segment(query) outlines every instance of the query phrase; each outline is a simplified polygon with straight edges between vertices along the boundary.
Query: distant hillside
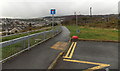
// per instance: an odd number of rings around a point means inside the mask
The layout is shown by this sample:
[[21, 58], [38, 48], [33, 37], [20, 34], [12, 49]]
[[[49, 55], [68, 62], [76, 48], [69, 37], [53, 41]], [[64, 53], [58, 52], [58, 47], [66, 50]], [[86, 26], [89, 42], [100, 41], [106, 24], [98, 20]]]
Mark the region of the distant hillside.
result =
[[[77, 20], [77, 25], [84, 26], [96, 27], [109, 28], [118, 28], [118, 14], [112, 14], [108, 15], [92, 15], [92, 17], [88, 15], [78, 15], [77, 18], [78, 22]], [[64, 18], [64, 20], [62, 24], [65, 25], [72, 25], [76, 24], [76, 16], [74, 15], [69, 15], [67, 16], [61, 16], [59, 17]]]
[[[100, 18], [104, 17], [106, 18], [107, 17], [118, 17], [118, 14], [112, 14], [108, 15], [92, 15], [92, 17], [102, 17]], [[73, 15], [68, 15], [64, 16], [53, 16], [56, 18], [63, 18], [68, 19], [75, 18], [77, 16]], [[90, 17], [90, 15], [76, 15], [79, 17]], [[42, 17], [45, 18], [52, 18], [52, 16], [45, 16], [47, 17]]]

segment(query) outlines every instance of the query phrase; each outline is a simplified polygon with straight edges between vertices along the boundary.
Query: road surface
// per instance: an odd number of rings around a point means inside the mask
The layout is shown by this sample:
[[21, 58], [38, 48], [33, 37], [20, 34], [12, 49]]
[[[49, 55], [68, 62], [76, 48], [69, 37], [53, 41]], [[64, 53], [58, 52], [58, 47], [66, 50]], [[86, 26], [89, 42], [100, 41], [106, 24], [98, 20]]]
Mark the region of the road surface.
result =
[[2, 68], [5, 69], [47, 69], [52, 62], [57, 56], [61, 51], [62, 50], [57, 50], [50, 48], [52, 46], [56, 43], [60, 41], [68, 42], [69, 40], [69, 33], [70, 33], [67, 28], [63, 26], [62, 29], [63, 30], [62, 33], [61, 33], [55, 37], [50, 39], [47, 41], [38, 45], [35, 47], [31, 49], [30, 50], [23, 53], [10, 60], [5, 63], [4, 63]]
[[[99, 63], [106, 64], [110, 64], [110, 67], [108, 68], [113, 69], [118, 69], [118, 43], [108, 42], [102, 42], [86, 41], [77, 41], [77, 44], [75, 50], [71, 59], [69, 60], [76, 60], [81, 61], [81, 62], [65, 61], [66, 60], [62, 60], [66, 58], [61, 58], [57, 64], [54, 69], [80, 69], [85, 70], [89, 68], [97, 66], [98, 65], [92, 64], [92, 63]], [[67, 52], [63, 55], [65, 56]], [[91, 65], [90, 63], [88, 63], [86, 62], [91, 62]], [[82, 63], [84, 62], [85, 60], [85, 63]], [[116, 71], [118, 70], [113, 70]]]

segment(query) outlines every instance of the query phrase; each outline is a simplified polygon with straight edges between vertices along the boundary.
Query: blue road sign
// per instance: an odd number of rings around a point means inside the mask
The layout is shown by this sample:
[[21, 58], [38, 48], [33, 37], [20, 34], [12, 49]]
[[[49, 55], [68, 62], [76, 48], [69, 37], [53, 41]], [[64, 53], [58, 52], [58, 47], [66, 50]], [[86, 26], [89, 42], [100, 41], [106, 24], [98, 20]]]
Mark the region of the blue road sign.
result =
[[55, 14], [56, 12], [56, 10], [55, 9], [51, 9], [50, 12], [51, 14]]

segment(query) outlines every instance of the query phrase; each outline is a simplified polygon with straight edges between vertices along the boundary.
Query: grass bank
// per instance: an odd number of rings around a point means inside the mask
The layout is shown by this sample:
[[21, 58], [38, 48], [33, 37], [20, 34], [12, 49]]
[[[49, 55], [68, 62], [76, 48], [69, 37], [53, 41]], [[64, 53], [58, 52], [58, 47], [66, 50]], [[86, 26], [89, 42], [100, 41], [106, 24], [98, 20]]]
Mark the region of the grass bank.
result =
[[[71, 38], [73, 36], [78, 36], [79, 38], [86, 39], [92, 39], [101, 40], [105, 40], [118, 41], [118, 32], [120, 32], [120, 31], [112, 29], [109, 29], [97, 28], [84, 27], [71, 25], [70, 26], [66, 26], [70, 31], [71, 33], [70, 34]], [[77, 33], [78, 28], [80, 31], [80, 33]]]

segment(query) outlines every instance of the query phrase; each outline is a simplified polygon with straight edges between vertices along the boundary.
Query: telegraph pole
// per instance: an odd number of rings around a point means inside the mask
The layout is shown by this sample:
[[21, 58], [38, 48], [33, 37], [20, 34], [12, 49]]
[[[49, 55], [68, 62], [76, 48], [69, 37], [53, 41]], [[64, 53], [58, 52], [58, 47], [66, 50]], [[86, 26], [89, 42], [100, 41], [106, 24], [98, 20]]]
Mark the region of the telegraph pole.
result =
[[90, 15], [92, 18], [92, 7], [90, 7]]
[[77, 14], [78, 13], [74, 12], [76, 19], [75, 24], [76, 22], [76, 27], [77, 25]]

